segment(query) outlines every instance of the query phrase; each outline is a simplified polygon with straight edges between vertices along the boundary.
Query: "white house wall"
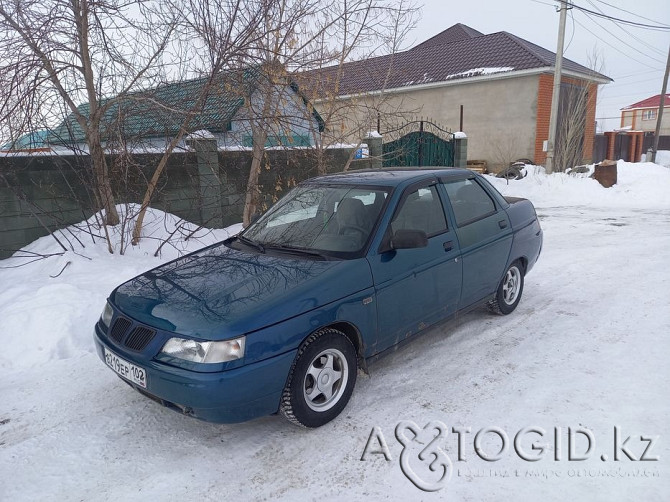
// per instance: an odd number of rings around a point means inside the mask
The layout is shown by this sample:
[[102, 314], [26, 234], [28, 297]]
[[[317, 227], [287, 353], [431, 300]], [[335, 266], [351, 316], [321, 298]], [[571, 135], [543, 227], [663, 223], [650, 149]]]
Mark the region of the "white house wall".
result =
[[[462, 83], [424, 89], [412, 90], [387, 95], [381, 110], [405, 110], [402, 120], [398, 120], [399, 115], [381, 120], [383, 136], [386, 122], [391, 121], [397, 124], [410, 118], [416, 120], [423, 118], [455, 131], [459, 131], [460, 105], [464, 106], [464, 121], [463, 130], [468, 136], [468, 160], [481, 159], [493, 165], [502, 163], [503, 158], [508, 161], [523, 158], [533, 159], [536, 135], [538, 89], [538, 75]], [[369, 128], [376, 129], [376, 119], [370, 116], [366, 119], [362, 115], [370, 113], [368, 108], [377, 97], [363, 98], [350, 98], [361, 104], [359, 116], [345, 121], [348, 126], [359, 120], [369, 120]]]

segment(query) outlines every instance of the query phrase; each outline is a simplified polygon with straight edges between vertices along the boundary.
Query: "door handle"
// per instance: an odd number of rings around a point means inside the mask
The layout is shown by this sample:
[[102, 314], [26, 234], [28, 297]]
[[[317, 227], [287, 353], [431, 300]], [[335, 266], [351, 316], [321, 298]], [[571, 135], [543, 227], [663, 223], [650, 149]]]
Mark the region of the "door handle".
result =
[[445, 251], [446, 252], [451, 251], [453, 248], [453, 243], [452, 241], [448, 241], [443, 243], [443, 247]]
[[508, 224], [507, 220], [500, 220], [498, 223], [500, 229], [504, 229], [507, 228]]

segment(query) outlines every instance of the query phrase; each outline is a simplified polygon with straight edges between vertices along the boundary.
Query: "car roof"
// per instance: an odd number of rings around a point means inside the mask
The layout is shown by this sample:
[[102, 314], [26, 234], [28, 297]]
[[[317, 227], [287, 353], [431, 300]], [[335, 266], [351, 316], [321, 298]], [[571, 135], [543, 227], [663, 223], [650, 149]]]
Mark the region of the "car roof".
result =
[[470, 177], [474, 175], [472, 171], [463, 168], [441, 167], [403, 167], [399, 168], [388, 168], [376, 169], [354, 170], [326, 175], [321, 176], [307, 180], [307, 183], [372, 185], [385, 186], [397, 186], [408, 182], [437, 177], [443, 178], [463, 178]]

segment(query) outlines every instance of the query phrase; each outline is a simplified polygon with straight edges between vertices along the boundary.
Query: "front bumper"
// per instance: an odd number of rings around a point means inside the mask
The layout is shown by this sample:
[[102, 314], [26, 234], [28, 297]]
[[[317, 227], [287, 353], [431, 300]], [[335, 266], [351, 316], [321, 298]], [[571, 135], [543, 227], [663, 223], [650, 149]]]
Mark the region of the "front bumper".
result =
[[120, 349], [108, 341], [96, 323], [94, 339], [97, 353], [104, 363], [104, 348], [145, 369], [147, 376], [147, 387], [144, 389], [124, 379], [124, 381], [143, 394], [172, 409], [205, 421], [221, 423], [237, 423], [278, 412], [281, 395], [292, 363], [295, 357], [297, 349], [262, 361], [215, 373], [202, 373], [179, 368], [155, 361], [146, 361], [134, 359], [132, 353]]

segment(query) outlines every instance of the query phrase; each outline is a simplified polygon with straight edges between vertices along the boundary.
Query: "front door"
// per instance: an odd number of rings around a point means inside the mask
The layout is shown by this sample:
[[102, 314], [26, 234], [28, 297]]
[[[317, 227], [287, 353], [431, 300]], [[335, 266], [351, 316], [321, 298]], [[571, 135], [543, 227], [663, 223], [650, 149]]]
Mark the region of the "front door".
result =
[[425, 232], [428, 238], [428, 247], [409, 249], [387, 250], [369, 258], [376, 290], [378, 325], [378, 344], [377, 353], [401, 341], [427, 326], [445, 318], [454, 313], [458, 306], [461, 287], [461, 265], [456, 235], [447, 224], [443, 206], [436, 184], [428, 186], [410, 188], [406, 190], [395, 212], [387, 232], [387, 238], [398, 230], [419, 230]]

